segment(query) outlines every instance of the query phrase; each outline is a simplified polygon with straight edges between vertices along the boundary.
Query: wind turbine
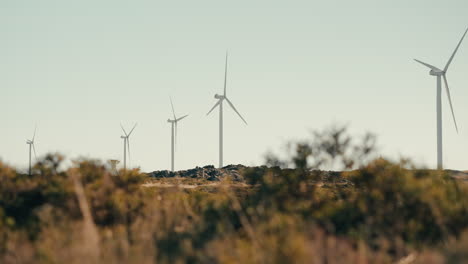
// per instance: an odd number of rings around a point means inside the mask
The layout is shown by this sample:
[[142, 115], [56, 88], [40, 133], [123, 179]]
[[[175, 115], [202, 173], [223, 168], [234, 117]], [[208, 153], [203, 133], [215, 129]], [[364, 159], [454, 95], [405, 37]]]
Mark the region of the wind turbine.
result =
[[129, 138], [133, 131], [137, 125], [137, 123], [136, 122], [134, 126], [131, 130], [130, 133], [127, 134], [126, 130], [124, 129], [122, 125], [121, 126], [122, 129], [125, 135], [120, 137], [124, 140], [124, 169], [126, 169], [126, 157], [127, 151], [130, 159], [130, 147]]
[[219, 106], [219, 168], [223, 168], [223, 101], [226, 100], [227, 102], [247, 126], [247, 122], [245, 120], [237, 110], [234, 106], [232, 102], [228, 99], [226, 92], [227, 71], [228, 53], [226, 52], [225, 70], [224, 91], [223, 95], [221, 95], [215, 94], [214, 98], [219, 100], [217, 102], [207, 114], [208, 115], [217, 107]]
[[436, 101], [437, 105], [437, 169], [443, 169], [442, 152], [442, 113], [441, 104], [442, 82], [442, 78], [443, 78], [445, 85], [447, 95], [453, 119], [457, 133], [458, 133], [458, 129], [453, 108], [447, 79], [446, 74], [450, 65], [460, 46], [464, 38], [468, 31], [467, 29], [456, 47], [453, 53], [449, 59], [444, 69], [442, 70], [436, 67], [422, 61], [415, 59], [415, 61], [431, 69], [429, 74], [437, 77], [437, 97]]
[[37, 159], [36, 152], [34, 143], [37, 127], [35, 127], [34, 134], [33, 133], [33, 137], [30, 141], [29, 138], [26, 143], [29, 145], [29, 174], [31, 177], [32, 173], [32, 149], [34, 152], [34, 156], [37, 161]]
[[171, 171], [174, 171], [175, 158], [175, 154], [174, 154], [177, 137], [177, 123], [183, 119], [189, 115], [186, 115], [179, 118], [177, 118], [175, 112], [173, 104], [171, 97], [170, 100], [174, 119], [168, 119], [167, 122], [170, 123], [171, 123]]

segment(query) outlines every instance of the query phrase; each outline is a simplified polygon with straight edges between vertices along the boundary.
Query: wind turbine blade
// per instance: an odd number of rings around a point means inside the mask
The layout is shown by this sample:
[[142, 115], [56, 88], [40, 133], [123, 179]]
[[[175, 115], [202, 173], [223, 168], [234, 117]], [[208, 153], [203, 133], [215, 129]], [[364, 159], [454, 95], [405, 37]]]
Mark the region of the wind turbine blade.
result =
[[125, 136], [129, 136], [128, 135], [123, 126], [122, 125], [121, 123], [120, 125], [125, 135]]
[[447, 71], [451, 63], [459, 48], [462, 42], [468, 31], [468, 27], [461, 39], [453, 53], [446, 65], [444, 69], [444, 72], [448, 72]]
[[186, 116], [183, 116], [175, 120], [177, 122], [187, 117], [189, 115], [184, 115]]
[[227, 97], [226, 99], [227, 101], [234, 111], [236, 112], [246, 125], [247, 125], [247, 122], [245, 120], [237, 110], [232, 103]]
[[173, 115], [175, 121], [176, 119], [176, 117], [174, 108], [171, 96], [170, 99]]
[[447, 94], [450, 106], [453, 119], [457, 133], [458, 133], [458, 127], [456, 121], [453, 107], [450, 93], [447, 79], [445, 75], [443, 75], [443, 77], [445, 84]]
[[222, 99], [220, 99], [207, 114], [208, 115], [220, 104]]
[[137, 125], [137, 124], [136, 122], [134, 126], [128, 135], [128, 138], [130, 136], [136, 127]]
[[35, 138], [37, 127], [36, 125], [34, 132], [32, 140], [33, 143]]
[[175, 150], [177, 147], [177, 122], [175, 122], [175, 139], [174, 137]]
[[226, 51], [225, 69], [225, 73], [224, 88], [224, 95], [226, 98], [226, 91], [227, 75], [227, 70], [228, 56], [228, 52]]
[[439, 71], [441, 70], [436, 67], [429, 64], [416, 59], [414, 59], [415, 61], [427, 67], [428, 67], [433, 70]]
[[35, 159], [37, 162], [37, 157], [34, 143], [32, 143], [32, 146], [34, 154]]

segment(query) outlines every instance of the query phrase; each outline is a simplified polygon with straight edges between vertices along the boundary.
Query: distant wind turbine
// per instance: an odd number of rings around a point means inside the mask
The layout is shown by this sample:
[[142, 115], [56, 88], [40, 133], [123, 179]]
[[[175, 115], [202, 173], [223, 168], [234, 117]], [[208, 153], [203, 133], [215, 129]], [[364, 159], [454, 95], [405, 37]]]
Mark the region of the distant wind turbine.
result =
[[468, 31], [467, 29], [456, 47], [453, 53], [449, 59], [444, 69], [442, 70], [436, 67], [429, 64], [416, 59], [414, 60], [419, 63], [431, 69], [429, 74], [437, 77], [437, 135], [437, 166], [438, 170], [443, 168], [442, 154], [442, 111], [441, 107], [442, 79], [443, 78], [445, 85], [447, 95], [450, 106], [453, 119], [457, 133], [458, 133], [458, 127], [456, 121], [452, 103], [446, 74], [451, 63]]
[[175, 112], [172, 100], [172, 98], [170, 98], [171, 105], [172, 109], [173, 117], [175, 119], [168, 119], [167, 122], [170, 123], [171, 123], [171, 171], [174, 171], [175, 159], [175, 147], [177, 139], [177, 123], [189, 115], [185, 115], [179, 118], [177, 118]]
[[218, 101], [207, 114], [208, 116], [218, 105], [219, 107], [219, 160], [219, 168], [223, 168], [223, 101], [226, 100], [227, 102], [242, 120], [246, 125], [247, 123], [245, 120], [237, 110], [234, 106], [233, 104], [227, 97], [226, 91], [227, 73], [228, 53], [226, 52], [225, 70], [224, 91], [223, 95], [221, 95], [215, 94], [214, 98], [219, 100]]
[[37, 127], [35, 127], [34, 133], [32, 138], [31, 140], [27, 140], [27, 142], [26, 142], [29, 146], [29, 174], [31, 177], [32, 173], [32, 149], [34, 152], [34, 156], [37, 161], [37, 157], [34, 143]]
[[122, 129], [125, 135], [120, 138], [124, 139], [124, 169], [126, 169], [126, 156], [128, 151], [129, 160], [130, 158], [130, 147], [129, 138], [132, 133], [137, 125], [137, 122], [131, 130], [130, 133], [127, 134], [126, 130], [124, 129], [122, 125], [121, 126]]

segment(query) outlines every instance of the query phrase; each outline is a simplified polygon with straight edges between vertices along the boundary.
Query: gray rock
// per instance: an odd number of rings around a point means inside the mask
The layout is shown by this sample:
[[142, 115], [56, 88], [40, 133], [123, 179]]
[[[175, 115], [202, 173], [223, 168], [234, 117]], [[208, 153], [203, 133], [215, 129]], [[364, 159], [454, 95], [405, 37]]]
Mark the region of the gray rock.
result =
[[165, 170], [161, 171], [155, 171], [147, 174], [148, 176], [156, 178], [178, 177], [189, 178], [195, 178], [206, 179], [210, 181], [218, 181], [224, 178], [229, 177], [235, 181], [243, 181], [242, 171], [246, 169], [246, 166], [238, 164], [240, 165], [229, 165], [224, 167], [220, 169], [215, 168], [213, 165], [209, 165], [202, 167], [197, 167], [193, 169], [177, 171], [173, 172]]

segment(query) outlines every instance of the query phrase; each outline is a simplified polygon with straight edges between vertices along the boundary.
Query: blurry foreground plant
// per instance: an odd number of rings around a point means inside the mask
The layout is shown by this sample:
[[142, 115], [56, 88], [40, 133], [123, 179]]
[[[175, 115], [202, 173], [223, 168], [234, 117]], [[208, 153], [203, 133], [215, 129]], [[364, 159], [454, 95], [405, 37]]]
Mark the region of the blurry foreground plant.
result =
[[[389, 263], [414, 261], [414, 263], [443, 263], [445, 259], [458, 263], [466, 260], [466, 239], [468, 191], [463, 183], [440, 171], [419, 170], [406, 161], [396, 163], [380, 158], [375, 160], [375, 137], [368, 134], [354, 141], [345, 127], [332, 127], [313, 134], [312, 140], [291, 144], [289, 156], [283, 159], [273, 155], [267, 158], [267, 166], [247, 169], [243, 176], [246, 183], [223, 181], [214, 184], [194, 179], [195, 185], [177, 185], [178, 179], [159, 179], [156, 185], [141, 185], [148, 177], [137, 170], [116, 171], [95, 160], [79, 160], [67, 171], [60, 171], [63, 158], [58, 155], [49, 155], [35, 166], [33, 176], [24, 175], [0, 163], [0, 263], [7, 263], [281, 263]], [[328, 168], [340, 171], [324, 171]]]

